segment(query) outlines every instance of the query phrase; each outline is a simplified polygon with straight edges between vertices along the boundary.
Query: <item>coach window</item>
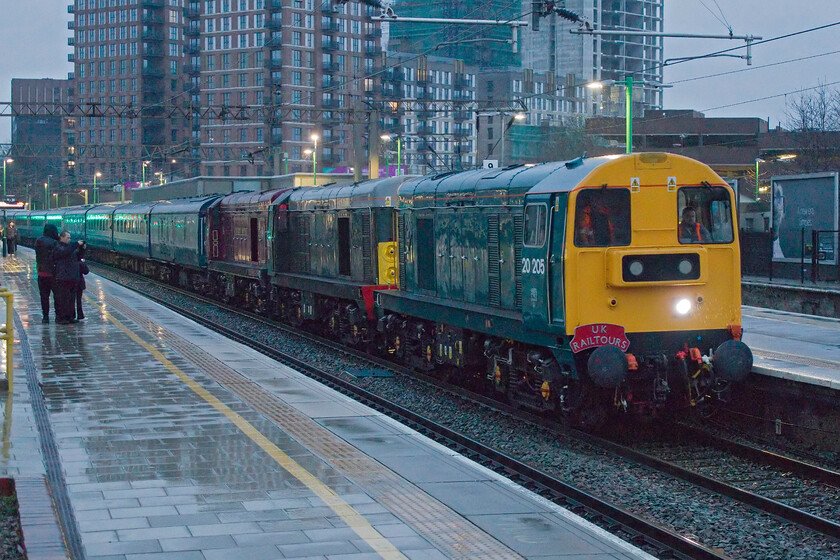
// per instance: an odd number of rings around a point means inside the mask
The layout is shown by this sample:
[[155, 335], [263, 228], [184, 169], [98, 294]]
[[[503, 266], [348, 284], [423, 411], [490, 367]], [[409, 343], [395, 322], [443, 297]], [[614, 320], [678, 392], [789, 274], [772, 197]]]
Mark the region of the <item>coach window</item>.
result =
[[630, 244], [631, 238], [630, 211], [630, 193], [628, 189], [591, 188], [582, 190], [577, 195], [575, 207], [575, 230], [574, 239], [576, 247], [593, 247], [626, 246]]
[[525, 209], [525, 231], [524, 246], [541, 247], [545, 244], [547, 226], [547, 206], [544, 204], [528, 204]]

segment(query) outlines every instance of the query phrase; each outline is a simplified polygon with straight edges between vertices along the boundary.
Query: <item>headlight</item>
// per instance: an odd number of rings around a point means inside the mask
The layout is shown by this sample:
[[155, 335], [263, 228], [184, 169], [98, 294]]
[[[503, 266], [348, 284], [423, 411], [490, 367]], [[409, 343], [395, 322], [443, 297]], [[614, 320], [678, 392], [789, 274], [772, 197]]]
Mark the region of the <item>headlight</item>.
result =
[[644, 266], [642, 262], [638, 260], [634, 260], [629, 264], [628, 269], [631, 275], [636, 276], [640, 276], [644, 270]]
[[678, 314], [683, 315], [687, 314], [691, 309], [691, 304], [690, 300], [686, 299], [680, 299], [677, 303], [675, 308]]

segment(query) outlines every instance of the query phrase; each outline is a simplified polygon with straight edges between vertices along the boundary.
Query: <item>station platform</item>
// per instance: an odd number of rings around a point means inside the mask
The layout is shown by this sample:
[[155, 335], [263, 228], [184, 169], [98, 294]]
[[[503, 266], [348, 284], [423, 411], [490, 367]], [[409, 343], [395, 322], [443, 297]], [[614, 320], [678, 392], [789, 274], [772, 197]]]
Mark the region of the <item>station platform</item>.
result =
[[359, 560], [374, 558], [423, 560], [529, 558], [583, 560], [644, 559], [652, 557], [557, 506], [378, 413], [250, 349], [230, 341], [118, 285], [91, 274], [87, 279], [86, 321], [70, 325], [42, 324], [32, 251], [24, 249], [0, 262], [0, 284], [14, 291], [16, 319], [15, 366], [11, 397], [5, 401], [0, 458], [0, 477], [15, 479], [29, 560], [53, 558], [195, 560], [297, 558]]
[[753, 371], [758, 374], [832, 389], [840, 391], [840, 319], [829, 318], [767, 309], [744, 306], [742, 310], [743, 340], [753, 351], [754, 361]]

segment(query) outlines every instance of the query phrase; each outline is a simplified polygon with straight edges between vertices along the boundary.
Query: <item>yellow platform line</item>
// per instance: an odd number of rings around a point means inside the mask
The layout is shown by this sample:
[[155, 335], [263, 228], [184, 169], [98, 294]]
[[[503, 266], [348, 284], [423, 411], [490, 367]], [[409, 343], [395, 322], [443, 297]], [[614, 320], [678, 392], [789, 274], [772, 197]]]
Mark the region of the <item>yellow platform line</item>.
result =
[[270, 440], [246, 420], [219, 400], [169, 360], [157, 349], [143, 340], [106, 310], [105, 305], [84, 296], [92, 303], [101, 309], [104, 317], [122, 331], [135, 342], [146, 350], [192, 391], [225, 416], [247, 436], [260, 447], [279, 465], [304, 484], [329, 507], [377, 553], [386, 560], [407, 559], [401, 552], [375, 529], [366, 519], [343, 500], [332, 490], [281, 450]]

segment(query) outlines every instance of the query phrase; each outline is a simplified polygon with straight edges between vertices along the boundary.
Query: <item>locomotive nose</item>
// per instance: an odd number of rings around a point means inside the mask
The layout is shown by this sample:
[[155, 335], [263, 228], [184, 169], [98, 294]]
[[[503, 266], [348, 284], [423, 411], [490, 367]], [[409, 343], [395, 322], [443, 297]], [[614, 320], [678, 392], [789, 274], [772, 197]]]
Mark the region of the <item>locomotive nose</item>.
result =
[[737, 340], [728, 340], [720, 345], [715, 351], [713, 361], [714, 370], [717, 375], [727, 380], [734, 382], [739, 382], [744, 380], [752, 369], [753, 363], [753, 357], [750, 348], [742, 342]]

